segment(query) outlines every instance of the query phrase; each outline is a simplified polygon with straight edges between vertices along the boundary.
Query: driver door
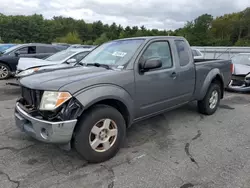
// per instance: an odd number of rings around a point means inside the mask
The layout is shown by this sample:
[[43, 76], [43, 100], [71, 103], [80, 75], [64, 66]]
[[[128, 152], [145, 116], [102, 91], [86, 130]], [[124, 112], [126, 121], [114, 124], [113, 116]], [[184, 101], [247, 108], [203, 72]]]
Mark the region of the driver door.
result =
[[170, 43], [166, 40], [159, 40], [161, 41], [156, 40], [156, 41], [151, 42], [147, 45], [142, 53], [138, 63], [141, 61], [146, 61], [147, 59], [156, 58], [161, 60], [162, 64], [161, 68], [149, 70], [149, 71], [142, 74], [139, 70], [138, 66], [136, 66], [135, 76], [136, 90], [136, 105], [137, 111], [136, 117], [137, 119], [146, 116], [153, 114], [158, 112], [172, 107], [175, 105], [174, 100], [178, 93], [178, 85], [176, 77], [177, 77], [176, 68], [174, 64], [170, 47]]

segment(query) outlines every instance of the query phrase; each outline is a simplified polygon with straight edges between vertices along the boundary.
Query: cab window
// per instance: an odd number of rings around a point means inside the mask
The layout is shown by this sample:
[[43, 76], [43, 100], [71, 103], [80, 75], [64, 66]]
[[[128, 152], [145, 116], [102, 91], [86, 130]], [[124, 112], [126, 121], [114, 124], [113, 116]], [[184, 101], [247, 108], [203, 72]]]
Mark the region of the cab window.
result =
[[155, 58], [161, 60], [162, 64], [162, 66], [160, 69], [170, 68], [173, 67], [173, 63], [171, 53], [170, 46], [168, 42], [166, 41], [155, 41], [157, 42], [152, 42], [147, 48], [144, 52], [142, 56], [143, 61], [145, 61], [149, 59]]

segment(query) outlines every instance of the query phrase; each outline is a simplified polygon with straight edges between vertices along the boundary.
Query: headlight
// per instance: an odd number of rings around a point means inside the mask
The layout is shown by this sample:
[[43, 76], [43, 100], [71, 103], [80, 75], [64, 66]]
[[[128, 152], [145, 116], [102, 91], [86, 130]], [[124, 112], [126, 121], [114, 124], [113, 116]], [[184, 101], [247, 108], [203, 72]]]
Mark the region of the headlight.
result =
[[16, 75], [16, 77], [21, 77], [30, 75], [39, 70], [39, 68], [32, 68], [34, 69], [30, 69], [23, 71]]
[[70, 93], [66, 92], [59, 92], [49, 91], [45, 91], [43, 94], [40, 105], [40, 110], [54, 110], [58, 107], [60, 106], [72, 97]]
[[245, 81], [248, 81], [249, 83], [250, 79], [250, 73], [245, 76]]

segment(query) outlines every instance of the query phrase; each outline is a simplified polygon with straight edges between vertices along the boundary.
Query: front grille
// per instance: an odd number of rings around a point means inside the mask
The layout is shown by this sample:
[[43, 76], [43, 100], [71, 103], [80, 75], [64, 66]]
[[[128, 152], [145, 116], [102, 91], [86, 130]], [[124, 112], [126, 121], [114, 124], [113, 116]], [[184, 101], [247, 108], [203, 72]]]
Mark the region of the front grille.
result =
[[42, 97], [43, 91], [39, 90], [35, 90], [24, 87], [22, 87], [21, 90], [22, 97], [24, 100], [25, 104], [22, 105], [26, 105], [32, 107], [38, 108]]

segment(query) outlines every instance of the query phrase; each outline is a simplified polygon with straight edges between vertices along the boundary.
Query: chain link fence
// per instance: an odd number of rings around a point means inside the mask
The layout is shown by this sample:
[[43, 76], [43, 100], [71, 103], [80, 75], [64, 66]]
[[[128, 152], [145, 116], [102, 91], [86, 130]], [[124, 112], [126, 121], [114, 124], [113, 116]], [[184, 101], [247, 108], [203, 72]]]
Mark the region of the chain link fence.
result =
[[201, 51], [203, 54], [205, 59], [230, 59], [234, 56], [239, 53], [250, 53], [250, 47], [216, 47], [217, 46], [213, 47], [205, 46], [207, 47], [197, 46], [192, 46], [192, 47], [197, 49]]

